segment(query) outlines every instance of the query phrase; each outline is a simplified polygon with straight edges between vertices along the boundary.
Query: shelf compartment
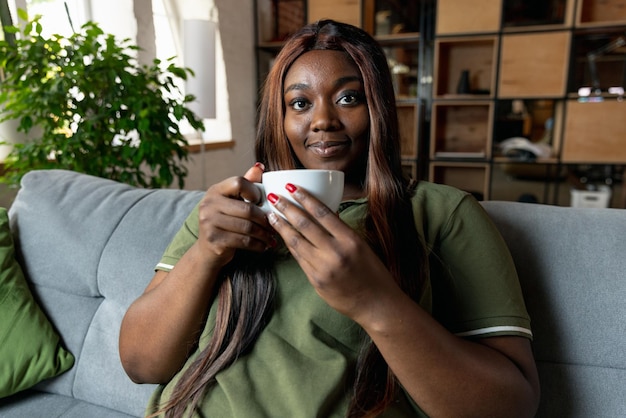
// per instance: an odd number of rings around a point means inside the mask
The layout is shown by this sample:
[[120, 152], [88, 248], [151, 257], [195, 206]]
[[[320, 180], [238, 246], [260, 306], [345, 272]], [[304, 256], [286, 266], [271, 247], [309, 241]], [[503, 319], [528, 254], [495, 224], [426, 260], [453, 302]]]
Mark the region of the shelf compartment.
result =
[[581, 102], [577, 100], [568, 100], [566, 106], [566, 117], [564, 133], [562, 159], [563, 163], [579, 163], [622, 164], [626, 162], [626, 125], [623, 121], [623, 117], [626, 113], [626, 101], [620, 101], [613, 99], [607, 99], [600, 102]]
[[272, 43], [283, 42], [292, 34], [305, 24], [305, 8], [306, 4], [305, 0], [257, 0], [257, 24], [259, 32], [257, 38], [260, 43]]
[[419, 43], [402, 43], [393, 45], [388, 44], [383, 46], [384, 51], [389, 65], [395, 92], [397, 99], [416, 98], [418, 89], [418, 69]]
[[537, 98], [556, 97], [561, 97], [565, 95], [567, 78], [571, 35], [570, 31], [554, 31], [556, 32], [513, 34], [507, 34], [502, 36], [502, 48], [500, 62], [500, 75], [498, 93], [499, 98], [522, 98], [533, 97]]
[[493, 119], [493, 103], [489, 101], [441, 101], [433, 103], [431, 116], [431, 130], [430, 159], [443, 158], [469, 158], [488, 159], [491, 155], [491, 145], [492, 141], [491, 130]]
[[437, 0], [436, 27], [436, 35], [442, 35], [488, 33], [494, 33], [498, 31], [500, 27], [501, 11], [502, 11], [501, 0]]
[[396, 108], [397, 110], [399, 125], [399, 131], [401, 143], [401, 153], [403, 158], [410, 158], [415, 159], [418, 157], [419, 147], [419, 132], [421, 120], [421, 106], [416, 102], [397, 102]]
[[402, 160], [402, 169], [404, 174], [408, 177], [412, 179], [417, 180], [421, 177], [418, 176], [418, 166], [416, 161], [414, 160]]
[[532, 30], [546, 30], [552, 28], [562, 28], [572, 25], [572, 18], [574, 7], [574, 0], [508, 0], [503, 2], [503, 21], [502, 25], [504, 31], [511, 30], [527, 29]]
[[418, 33], [420, 29], [421, 10], [422, 6], [420, 1], [413, 0], [409, 1], [383, 0], [362, 0], [364, 5], [363, 28], [371, 34], [377, 37], [396, 36], [401, 34], [414, 33]]
[[458, 92], [459, 81], [463, 71], [469, 71], [469, 85], [467, 90], [471, 96], [482, 97], [493, 97], [495, 85], [495, 71], [494, 67], [497, 60], [497, 51], [498, 41], [496, 36], [475, 36], [462, 38], [440, 38], [435, 41], [435, 83], [434, 96], [438, 98], [466, 96], [468, 94]]
[[429, 168], [429, 181], [436, 183], [449, 185], [473, 194], [479, 200], [489, 200], [490, 168], [488, 163], [447, 162], [446, 162], [431, 162]]
[[576, 25], [580, 27], [605, 26], [614, 25], [626, 25], [626, 0], [579, 0], [578, 3], [576, 17]]
[[[594, 94], [596, 89], [605, 94], [613, 87], [619, 87], [626, 88], [626, 45], [622, 45], [626, 40], [626, 34], [623, 28], [609, 28], [611, 29], [581, 31], [574, 35], [570, 68], [570, 80], [568, 86], [568, 93], [576, 95], [581, 87], [589, 87]], [[589, 61], [589, 54], [593, 55], [593, 61]]]
[[[493, 134], [494, 156], [499, 154], [499, 143], [509, 138], [522, 137], [529, 139], [533, 143], [544, 143], [550, 145], [552, 149], [552, 156], [559, 155], [561, 132], [562, 134], [563, 101], [551, 99], [529, 99], [525, 100], [517, 99], [515, 100], [497, 100], [495, 111], [495, 121]], [[522, 113], [518, 110], [522, 108]]]

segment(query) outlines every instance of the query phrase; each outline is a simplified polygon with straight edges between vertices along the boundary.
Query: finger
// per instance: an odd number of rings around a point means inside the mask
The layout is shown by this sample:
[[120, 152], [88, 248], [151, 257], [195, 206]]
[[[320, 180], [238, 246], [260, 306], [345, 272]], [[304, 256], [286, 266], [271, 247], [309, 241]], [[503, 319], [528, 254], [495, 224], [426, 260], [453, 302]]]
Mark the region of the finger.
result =
[[229, 199], [223, 199], [230, 201], [225, 205], [212, 205], [206, 208], [201, 207], [199, 214], [199, 221], [206, 240], [220, 246], [258, 250], [275, 244], [274, 232], [269, 226], [265, 215], [260, 209], [251, 203]]
[[245, 177], [248, 181], [255, 182], [261, 182], [263, 172], [265, 171], [265, 167], [262, 163], [258, 162], [244, 174], [244, 179]]
[[[215, 186], [216, 188], [216, 192], [220, 195], [232, 199], [242, 200], [250, 202], [254, 205], [260, 202], [262, 197], [261, 190], [253, 182], [242, 176], [236, 176], [225, 180]], [[250, 173], [253, 170], [261, 170], [258, 168], [253, 167], [246, 174]], [[257, 212], [261, 214], [263, 212]]]
[[[335, 237], [343, 235], [347, 227], [334, 212], [318, 199], [305, 189], [292, 184], [287, 184], [286, 189], [293, 199], [301, 205], [306, 212], [310, 214], [325, 233]], [[314, 238], [308, 236], [309, 231], [314, 233], [315, 229], [310, 227], [306, 222], [302, 226], [297, 228], [304, 235], [310, 239]]]
[[[304, 267], [303, 262], [307, 264], [306, 259], [308, 257], [315, 259], [318, 249], [313, 246], [310, 242], [291, 225], [290, 222], [274, 212], [270, 212], [267, 217], [270, 224], [281, 237], [285, 245], [297, 261], [299, 263]], [[285, 204], [294, 206], [292, 203], [286, 202]], [[285, 201], [288, 200], [284, 198], [281, 200]]]
[[268, 214], [268, 220], [270, 224], [281, 236], [287, 247], [294, 257], [307, 272], [310, 268], [315, 269], [315, 266], [310, 264], [319, 261], [326, 251], [332, 251], [335, 240], [310, 214], [284, 197], [270, 194], [267, 198], [286, 219], [274, 213]]

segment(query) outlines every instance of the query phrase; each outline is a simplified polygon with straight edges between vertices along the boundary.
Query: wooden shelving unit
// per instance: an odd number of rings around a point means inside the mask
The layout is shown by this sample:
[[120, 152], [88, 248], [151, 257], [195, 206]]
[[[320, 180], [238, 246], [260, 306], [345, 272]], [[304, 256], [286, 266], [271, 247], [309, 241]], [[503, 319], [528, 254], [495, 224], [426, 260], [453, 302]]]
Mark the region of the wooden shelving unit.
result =
[[[611, 53], [594, 56], [594, 67], [590, 67], [589, 58], [597, 49], [605, 53], [605, 45], [614, 45], [620, 37], [626, 35], [626, 0], [546, 0], [540, 1], [518, 0], [438, 0], [436, 14], [434, 79], [429, 148], [429, 180], [450, 184], [489, 198], [491, 194], [491, 171], [497, 168], [499, 177], [519, 178], [523, 181], [545, 181], [547, 190], [552, 187], [547, 183], [561, 180], [570, 164], [626, 164], [626, 125], [622, 121], [626, 106], [619, 96], [626, 84], [626, 46], [619, 46]], [[500, 152], [500, 142], [511, 137], [525, 137], [532, 145], [549, 145], [550, 155], [530, 161], [510, 159]], [[470, 72], [469, 87], [466, 92], [458, 89], [462, 71]], [[579, 98], [579, 87], [589, 86], [593, 97]], [[546, 204], [551, 202], [547, 192], [543, 197]], [[479, 10], [486, 13], [471, 19]]]
[[[626, 0], [416, 0], [399, 3], [391, 0], [257, 0], [258, 20], [257, 54], [259, 58], [258, 73], [261, 82], [287, 33], [307, 22], [328, 17], [359, 25], [376, 37], [385, 50], [393, 76], [396, 94], [404, 169], [412, 176], [453, 185], [486, 199], [492, 198], [493, 171], [521, 182], [544, 182], [546, 190], [556, 189], [551, 182], [562, 180], [571, 165], [617, 164], [626, 166], [626, 124], [622, 123], [626, 108], [623, 90], [626, 86], [626, 44], [618, 45], [622, 36], [626, 43]], [[522, 136], [534, 144], [549, 144], [551, 155], [533, 161], [513, 160], [500, 152], [502, 140]], [[558, 201], [547, 192], [542, 197], [543, 204]], [[585, 88], [591, 92], [582, 97]]]

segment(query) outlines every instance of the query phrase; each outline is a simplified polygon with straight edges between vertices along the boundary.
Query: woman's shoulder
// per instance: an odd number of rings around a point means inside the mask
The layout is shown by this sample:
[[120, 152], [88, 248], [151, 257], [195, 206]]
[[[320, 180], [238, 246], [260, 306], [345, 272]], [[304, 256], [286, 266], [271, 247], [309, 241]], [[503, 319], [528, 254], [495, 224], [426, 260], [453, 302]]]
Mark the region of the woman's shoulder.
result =
[[482, 210], [476, 199], [469, 193], [454, 187], [425, 181], [418, 182], [418, 184], [412, 197], [412, 205], [414, 218], [416, 227], [421, 230], [427, 240], [431, 240], [446, 234], [445, 231], [449, 229], [452, 225], [464, 220], [471, 220], [471, 222], [478, 217], [480, 218]]
[[451, 186], [424, 181], [420, 181], [417, 185], [412, 199], [413, 207], [417, 206], [425, 208], [431, 208], [439, 212], [447, 208], [453, 210], [462, 202], [470, 198], [471, 194], [467, 192]]

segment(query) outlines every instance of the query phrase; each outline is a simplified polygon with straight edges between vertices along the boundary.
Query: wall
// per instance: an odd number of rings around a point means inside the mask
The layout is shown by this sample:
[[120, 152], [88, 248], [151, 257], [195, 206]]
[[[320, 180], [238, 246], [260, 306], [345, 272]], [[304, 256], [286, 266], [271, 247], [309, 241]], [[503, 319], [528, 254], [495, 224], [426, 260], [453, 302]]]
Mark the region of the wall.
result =
[[254, 164], [254, 143], [257, 89], [255, 70], [256, 66], [254, 46], [254, 0], [215, 0], [219, 16], [219, 28], [226, 71], [226, 84], [229, 100], [229, 109], [232, 127], [232, 135], [236, 145], [232, 148], [208, 151], [204, 155], [192, 154], [188, 163], [189, 175], [186, 180], [186, 189], [203, 189], [227, 177], [244, 174], [247, 169]]

